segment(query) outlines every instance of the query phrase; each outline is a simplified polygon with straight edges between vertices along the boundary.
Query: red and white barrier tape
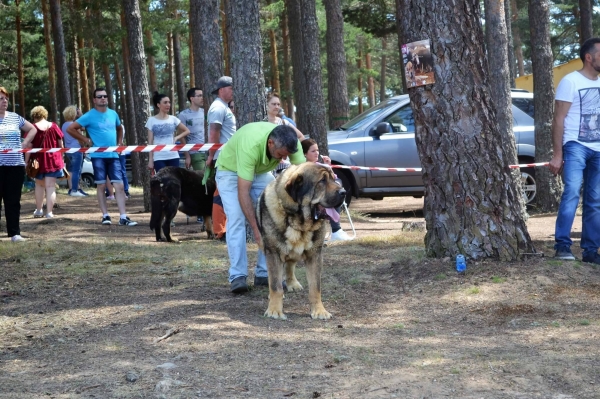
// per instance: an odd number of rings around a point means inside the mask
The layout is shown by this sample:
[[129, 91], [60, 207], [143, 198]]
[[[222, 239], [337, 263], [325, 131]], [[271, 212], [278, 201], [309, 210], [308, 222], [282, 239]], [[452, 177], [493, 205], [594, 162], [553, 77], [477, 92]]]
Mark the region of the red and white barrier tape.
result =
[[[81, 148], [41, 148], [19, 149], [10, 149], [0, 150], [0, 154], [11, 153], [73, 153], [80, 152], [85, 153], [116, 152], [124, 154], [135, 152], [156, 152], [179, 151], [200, 151], [205, 152], [212, 149], [219, 149], [223, 144], [207, 143], [205, 144], [194, 144], [162, 145], [128, 146], [97, 147]], [[421, 172], [423, 168], [393, 168], [352, 166], [342, 165], [332, 165], [333, 168], [356, 170], [379, 171], [419, 172]], [[549, 162], [522, 164], [508, 166], [512, 169], [529, 168], [539, 166], [547, 166]]]

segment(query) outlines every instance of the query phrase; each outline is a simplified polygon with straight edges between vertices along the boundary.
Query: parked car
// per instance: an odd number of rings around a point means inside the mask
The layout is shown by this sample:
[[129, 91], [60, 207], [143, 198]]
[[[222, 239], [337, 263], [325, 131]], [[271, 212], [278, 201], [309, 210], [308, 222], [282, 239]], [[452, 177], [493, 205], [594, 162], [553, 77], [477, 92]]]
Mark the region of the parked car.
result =
[[[398, 168], [421, 168], [415, 140], [415, 124], [408, 95], [400, 95], [388, 99], [359, 115], [335, 131], [328, 132], [329, 155], [333, 164], [338, 165]], [[347, 192], [346, 204], [350, 204], [351, 196], [379, 200], [385, 197], [400, 196], [423, 197], [424, 189], [421, 172], [368, 171], [360, 170], [336, 169], [337, 174]], [[533, 94], [523, 91], [512, 91], [513, 130], [515, 135], [519, 163], [533, 163], [535, 152], [533, 109]], [[535, 173], [533, 168], [521, 169], [523, 191], [528, 204], [534, 201], [536, 193]]]

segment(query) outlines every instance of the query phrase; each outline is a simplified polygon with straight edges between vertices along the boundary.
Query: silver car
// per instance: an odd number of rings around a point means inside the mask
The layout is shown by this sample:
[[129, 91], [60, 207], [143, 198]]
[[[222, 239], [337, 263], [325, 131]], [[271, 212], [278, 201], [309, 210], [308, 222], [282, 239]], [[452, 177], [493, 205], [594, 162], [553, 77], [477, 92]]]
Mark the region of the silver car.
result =
[[[413, 114], [407, 94], [390, 98], [359, 115], [335, 131], [328, 132], [329, 155], [334, 165], [400, 168], [421, 168], [415, 140], [415, 130]], [[352, 196], [380, 200], [385, 197], [400, 196], [423, 197], [424, 189], [421, 172], [375, 171], [336, 169], [336, 172], [348, 194], [346, 200], [349, 205]], [[513, 107], [513, 128], [516, 140], [519, 163], [533, 163], [535, 152], [533, 109], [533, 94], [521, 91], [512, 91]], [[534, 168], [521, 169], [523, 190], [528, 205], [535, 199], [536, 191]]]

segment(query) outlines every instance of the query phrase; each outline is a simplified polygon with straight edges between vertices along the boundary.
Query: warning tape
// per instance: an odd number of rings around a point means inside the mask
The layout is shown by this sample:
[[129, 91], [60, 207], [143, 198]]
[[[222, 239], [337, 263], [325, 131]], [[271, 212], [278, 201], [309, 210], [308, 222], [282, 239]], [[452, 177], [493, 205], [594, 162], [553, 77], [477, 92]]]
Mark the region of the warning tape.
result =
[[[187, 144], [165, 145], [126, 146], [97, 147], [81, 148], [40, 148], [18, 149], [8, 149], [0, 150], [0, 154], [13, 153], [75, 153], [79, 152], [86, 153], [101, 153], [116, 152], [124, 154], [135, 152], [142, 152], [146, 153], [151, 152], [186, 151], [200, 151], [205, 152], [212, 149], [219, 149], [223, 144], [215, 143], [207, 143], [205, 144]], [[355, 170], [380, 171], [417, 172], [422, 172], [422, 168], [394, 168], [353, 166], [343, 165], [331, 165], [333, 168]], [[548, 166], [548, 162], [540, 163], [509, 165], [511, 169], [529, 168], [539, 166]]]

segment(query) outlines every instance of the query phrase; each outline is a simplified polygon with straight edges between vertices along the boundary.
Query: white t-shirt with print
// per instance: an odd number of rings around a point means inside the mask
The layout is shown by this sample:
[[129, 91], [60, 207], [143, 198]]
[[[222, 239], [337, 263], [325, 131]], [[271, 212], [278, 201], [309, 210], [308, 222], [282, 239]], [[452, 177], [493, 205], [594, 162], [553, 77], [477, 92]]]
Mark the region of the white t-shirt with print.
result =
[[595, 151], [600, 151], [600, 78], [593, 80], [588, 79], [579, 72], [575, 71], [565, 76], [558, 85], [555, 98], [560, 101], [570, 102], [571, 106], [564, 121], [563, 145], [569, 141], [576, 141], [585, 146]]
[[[153, 132], [153, 145], [170, 144], [174, 144], [174, 138], [177, 126], [181, 123], [179, 119], [174, 116], [169, 115], [167, 119], [158, 119], [154, 116], [149, 118], [145, 126], [148, 129]], [[166, 160], [179, 158], [179, 153], [176, 151], [164, 151], [160, 152], [154, 152], [153, 155], [154, 160]]]

